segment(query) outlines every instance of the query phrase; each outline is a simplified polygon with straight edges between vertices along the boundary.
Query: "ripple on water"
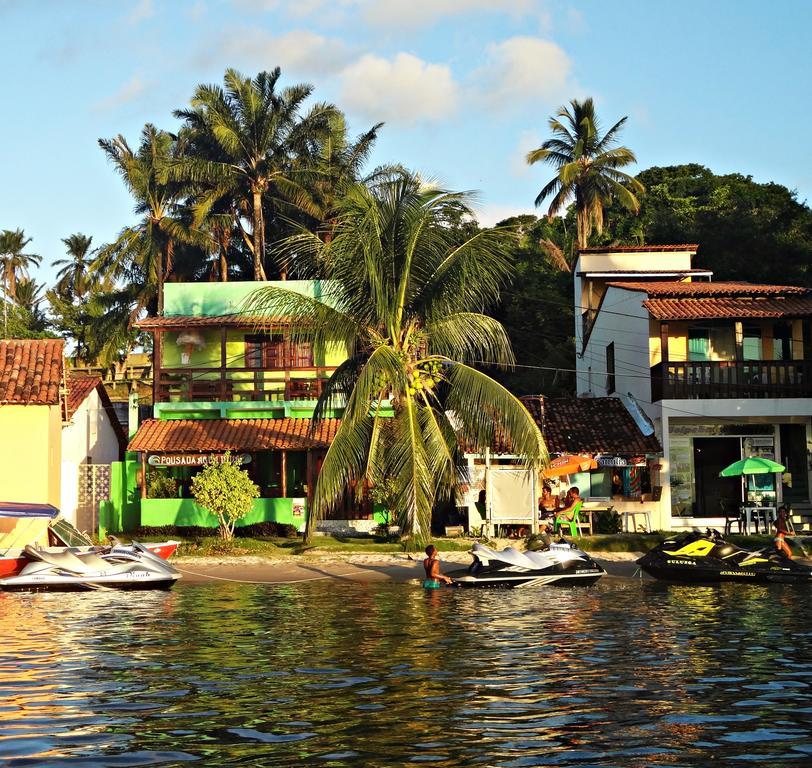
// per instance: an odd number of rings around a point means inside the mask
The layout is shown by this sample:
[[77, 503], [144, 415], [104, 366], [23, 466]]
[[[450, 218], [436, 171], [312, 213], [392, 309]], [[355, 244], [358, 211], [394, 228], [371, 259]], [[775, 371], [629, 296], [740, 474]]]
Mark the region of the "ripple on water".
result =
[[0, 595], [4, 642], [0, 649], [0, 761], [5, 766], [115, 766], [199, 764], [388, 766], [421, 763], [440, 766], [704, 766], [714, 760], [793, 764], [811, 755], [812, 596], [796, 590], [788, 601], [781, 587], [682, 588], [649, 583], [608, 581], [586, 590], [427, 593], [406, 585], [181, 585], [170, 594]]

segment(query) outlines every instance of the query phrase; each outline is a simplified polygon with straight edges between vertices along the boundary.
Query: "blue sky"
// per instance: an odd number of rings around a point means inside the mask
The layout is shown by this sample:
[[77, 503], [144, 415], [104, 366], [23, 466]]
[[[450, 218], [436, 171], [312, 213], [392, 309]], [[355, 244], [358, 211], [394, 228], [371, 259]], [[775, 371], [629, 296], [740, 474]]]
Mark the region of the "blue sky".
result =
[[[750, 0], [704, 1], [629, 0], [568, 2], [549, 0], [209, 0], [0, 0], [2, 103], [0, 126], [0, 229], [23, 227], [46, 264], [64, 255], [60, 238], [82, 231], [102, 244], [133, 219], [131, 199], [96, 145], [97, 139], [122, 133], [134, 144], [145, 121], [173, 130], [172, 109], [186, 105], [197, 83], [221, 81], [224, 68], [233, 66], [248, 74], [280, 65], [286, 82], [312, 82], [317, 99], [332, 101], [347, 112], [354, 132], [385, 120], [373, 163], [398, 161], [450, 187], [479, 191], [480, 220], [490, 224], [510, 214], [533, 211], [533, 198], [551, 173], [544, 167], [527, 168], [522, 156], [547, 137], [546, 118], [572, 97], [594, 96], [605, 127], [624, 115], [630, 116], [622, 141], [637, 153], [638, 169], [696, 161], [719, 173], [739, 172], [796, 189], [801, 200], [812, 200], [812, 158], [806, 138], [812, 114], [812, 57], [808, 40], [812, 1], [786, 0], [772, 4]], [[46, 266], [37, 276], [48, 281], [54, 272]]]

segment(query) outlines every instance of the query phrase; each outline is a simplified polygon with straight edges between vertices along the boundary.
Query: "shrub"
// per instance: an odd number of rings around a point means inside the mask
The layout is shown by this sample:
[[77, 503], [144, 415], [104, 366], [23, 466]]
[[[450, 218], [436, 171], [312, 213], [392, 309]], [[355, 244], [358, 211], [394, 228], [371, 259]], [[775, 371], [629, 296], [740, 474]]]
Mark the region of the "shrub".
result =
[[178, 484], [176, 480], [162, 472], [150, 472], [148, 479], [148, 483], [147, 494], [149, 498], [161, 499], [162, 498], [177, 498], [178, 494]]
[[620, 533], [622, 526], [621, 518], [619, 513], [612, 510], [603, 510], [593, 514], [593, 534], [611, 534]]
[[247, 472], [240, 469], [240, 461], [227, 454], [221, 459], [207, 465], [192, 481], [192, 493], [197, 503], [217, 518], [220, 536], [225, 540], [232, 540], [236, 522], [244, 517], [251, 511], [254, 499], [259, 497], [259, 488], [250, 478]]

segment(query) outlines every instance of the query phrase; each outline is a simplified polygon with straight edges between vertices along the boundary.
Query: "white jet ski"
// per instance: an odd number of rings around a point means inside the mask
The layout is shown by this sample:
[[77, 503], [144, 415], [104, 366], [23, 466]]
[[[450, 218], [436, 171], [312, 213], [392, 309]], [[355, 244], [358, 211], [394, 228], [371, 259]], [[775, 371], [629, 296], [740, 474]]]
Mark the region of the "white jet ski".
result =
[[171, 564], [151, 552], [142, 544], [134, 542], [128, 547], [114, 547], [104, 552], [75, 552], [65, 548], [60, 551], [50, 548], [46, 551], [29, 545], [24, 548], [25, 554], [30, 561], [18, 575], [0, 579], [0, 589], [7, 591], [64, 591], [113, 589], [126, 590], [170, 589], [181, 575]]
[[466, 574], [454, 578], [454, 584], [461, 587], [491, 587], [512, 588], [548, 585], [591, 585], [606, 573], [590, 556], [564, 541], [551, 544], [547, 550], [521, 552], [510, 546], [498, 552], [476, 542], [470, 552], [474, 559]]

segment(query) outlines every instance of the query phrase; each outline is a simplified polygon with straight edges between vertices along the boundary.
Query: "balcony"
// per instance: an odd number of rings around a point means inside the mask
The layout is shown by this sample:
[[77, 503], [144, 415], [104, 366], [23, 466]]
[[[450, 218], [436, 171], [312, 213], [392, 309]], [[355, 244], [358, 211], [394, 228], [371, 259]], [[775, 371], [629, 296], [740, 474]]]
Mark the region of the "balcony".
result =
[[727, 399], [746, 398], [750, 399], [808, 397], [812, 392], [809, 362], [800, 360], [780, 361], [748, 360], [744, 361], [696, 361], [659, 363], [651, 368], [651, 382], [652, 402], [667, 399]]
[[155, 385], [154, 395], [156, 402], [230, 402], [314, 400], [320, 396], [324, 383], [334, 372], [336, 368], [319, 366], [284, 370], [276, 369], [261, 369], [252, 367], [204, 368], [185, 367], [181, 369], [163, 368]]

